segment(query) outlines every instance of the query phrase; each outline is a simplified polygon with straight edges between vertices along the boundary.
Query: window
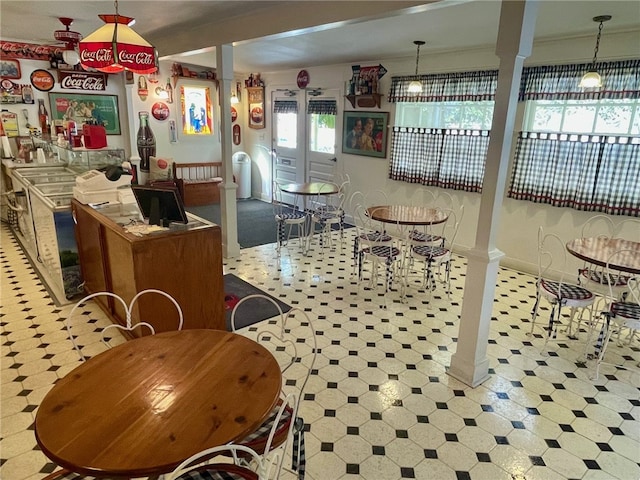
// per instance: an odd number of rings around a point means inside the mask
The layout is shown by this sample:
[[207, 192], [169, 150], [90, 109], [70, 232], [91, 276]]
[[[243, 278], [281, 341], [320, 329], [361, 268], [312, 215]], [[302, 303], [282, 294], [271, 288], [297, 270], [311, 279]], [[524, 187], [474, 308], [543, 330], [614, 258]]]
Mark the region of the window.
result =
[[636, 99], [607, 99], [605, 100], [534, 100], [527, 102], [523, 130], [533, 132], [549, 132], [611, 135], [640, 135], [640, 101]]
[[310, 114], [310, 151], [331, 154], [335, 153], [335, 139], [336, 135], [335, 130], [335, 126], [336, 116], [332, 114]]
[[564, 65], [524, 68], [519, 99], [527, 102], [522, 132], [518, 136], [511, 181], [508, 194], [511, 198], [615, 215], [640, 216], [640, 93], [639, 60], [601, 63], [597, 67], [604, 80], [603, 89], [579, 89], [577, 80], [589, 65]]
[[485, 130], [490, 130], [493, 113], [493, 101], [464, 102], [460, 101], [448, 101], [444, 102], [416, 103], [404, 102], [397, 103], [395, 125], [405, 127], [443, 128]]
[[[497, 81], [497, 70], [398, 77], [393, 77], [388, 101], [396, 103], [396, 114], [391, 143], [391, 161], [389, 179], [475, 192], [481, 191], [489, 134], [493, 113], [493, 99]], [[418, 95], [409, 93], [408, 86], [413, 79], [420, 81], [424, 90]]]

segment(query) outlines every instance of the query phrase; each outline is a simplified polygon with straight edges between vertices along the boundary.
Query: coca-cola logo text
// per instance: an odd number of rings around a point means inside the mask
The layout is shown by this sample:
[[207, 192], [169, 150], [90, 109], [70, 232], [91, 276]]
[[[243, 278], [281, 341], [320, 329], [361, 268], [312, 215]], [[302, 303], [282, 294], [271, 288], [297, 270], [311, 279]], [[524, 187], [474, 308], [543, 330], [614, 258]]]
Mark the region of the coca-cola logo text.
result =
[[157, 120], [161, 121], [167, 119], [169, 115], [169, 107], [165, 103], [161, 102], [157, 102], [153, 104], [151, 111], [153, 117]]
[[95, 91], [100, 90], [105, 90], [105, 84], [103, 76], [90, 76], [82, 74], [73, 74], [71, 75], [65, 75], [60, 81], [61, 88], [83, 90], [91, 90]]
[[126, 63], [138, 65], [154, 65], [154, 60], [153, 55], [145, 52], [129, 52], [125, 50], [118, 51], [119, 60], [121, 64], [126, 64]]
[[55, 53], [60, 51], [60, 47], [56, 47], [45, 45], [32, 44], [20, 42], [14, 42], [0, 41], [0, 52], [2, 53], [2, 57], [8, 59], [23, 59], [48, 60], [50, 54]]
[[82, 49], [80, 55], [82, 62], [96, 62], [113, 63], [113, 59], [112, 52], [110, 49], [101, 48], [96, 50]]

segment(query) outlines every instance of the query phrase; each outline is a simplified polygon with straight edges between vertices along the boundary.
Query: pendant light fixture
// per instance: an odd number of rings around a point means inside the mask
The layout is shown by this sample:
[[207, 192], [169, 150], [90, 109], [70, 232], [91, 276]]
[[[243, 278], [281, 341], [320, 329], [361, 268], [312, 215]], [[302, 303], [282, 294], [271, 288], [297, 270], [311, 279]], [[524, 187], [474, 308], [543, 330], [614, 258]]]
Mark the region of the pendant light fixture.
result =
[[609, 15], [603, 15], [601, 16], [597, 16], [593, 18], [593, 22], [599, 22], [599, 27], [594, 52], [594, 56], [590, 68], [583, 76], [579, 84], [579, 87], [584, 88], [602, 88], [602, 80], [600, 74], [597, 72], [596, 67], [597, 56], [604, 22], [609, 21], [612, 17]]
[[127, 70], [140, 74], [148, 74], [157, 71], [155, 48], [129, 27], [135, 23], [134, 18], [118, 15], [118, 1], [115, 0], [115, 15], [109, 14], [102, 14], [98, 16], [106, 23], [97, 30], [86, 37], [79, 44], [80, 62], [83, 67], [93, 68], [99, 71], [107, 73], [116, 73]]
[[[412, 94], [418, 94], [422, 92], [422, 84], [417, 78], [409, 83], [408, 92]], [[425, 41], [415, 40], [413, 43], [417, 46], [416, 62], [415, 73], [416, 78], [418, 74], [419, 58], [420, 46], [425, 44]]]

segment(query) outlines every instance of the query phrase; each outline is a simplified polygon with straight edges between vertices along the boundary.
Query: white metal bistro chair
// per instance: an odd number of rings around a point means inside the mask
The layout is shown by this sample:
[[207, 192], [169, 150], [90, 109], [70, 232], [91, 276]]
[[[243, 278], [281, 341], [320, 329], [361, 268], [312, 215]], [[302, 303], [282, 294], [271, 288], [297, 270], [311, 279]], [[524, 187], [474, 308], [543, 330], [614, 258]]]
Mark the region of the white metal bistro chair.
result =
[[[637, 255], [637, 251], [627, 250], [620, 250], [611, 255], [607, 261], [606, 272], [610, 289], [609, 294], [605, 298], [605, 307], [601, 313], [599, 321], [592, 326], [585, 348], [585, 357], [594, 359], [595, 365], [595, 380], [599, 377], [600, 366], [604, 361], [605, 355], [613, 333], [617, 331], [618, 341], [618, 346], [622, 346], [621, 338], [623, 331], [628, 330], [628, 341], [631, 342], [634, 333], [640, 330], [640, 278], [636, 276], [628, 278], [625, 294], [620, 296], [618, 291], [614, 291], [615, 280], [617, 275], [622, 275], [619, 271], [610, 266], [628, 255]], [[589, 354], [588, 350], [592, 347], [593, 334], [597, 331], [599, 332], [594, 348], [593, 354]]]
[[275, 479], [280, 475], [288, 445], [292, 443], [292, 468], [300, 479], [304, 478], [305, 466], [304, 421], [298, 414], [301, 399], [311, 372], [314, 368], [318, 349], [315, 331], [310, 319], [306, 313], [297, 307], [292, 308], [285, 314], [274, 299], [265, 295], [256, 294], [242, 298], [235, 306], [231, 315], [231, 330], [236, 331], [236, 316], [241, 315], [243, 306], [246, 302], [255, 301], [269, 302], [275, 306], [278, 312], [274, 322], [270, 322], [257, 332], [256, 341], [266, 347], [278, 359], [283, 377], [283, 387], [279, 401], [269, 416], [256, 431], [235, 443], [252, 449], [263, 457], [272, 455], [275, 466]]
[[[229, 444], [208, 449], [198, 453], [187, 459], [175, 468], [172, 473], [165, 476], [165, 480], [268, 480], [270, 476], [271, 463], [246, 446]], [[233, 464], [225, 460], [230, 457], [234, 459]], [[220, 460], [221, 455], [224, 459]]]
[[[535, 302], [532, 311], [531, 329], [528, 335], [533, 335], [535, 326], [540, 326], [545, 332], [545, 342], [542, 348], [544, 350], [549, 340], [557, 338], [557, 333], [562, 317], [561, 313], [563, 307], [569, 307], [571, 312], [567, 329], [568, 336], [572, 338], [572, 329], [574, 320], [577, 324], [575, 328], [576, 336], [579, 331], [585, 310], [589, 313], [588, 323], [591, 327], [592, 317], [592, 311], [595, 295], [589, 290], [583, 287], [566, 282], [564, 277], [567, 275], [568, 261], [565, 243], [556, 235], [551, 233], [545, 234], [541, 226], [538, 231], [538, 277], [536, 283], [537, 290]], [[552, 305], [551, 313], [548, 321], [541, 324], [536, 322], [541, 299], [544, 299]], [[580, 310], [579, 318], [575, 317]]]
[[133, 298], [128, 305], [121, 297], [111, 292], [98, 292], [88, 295], [75, 304], [65, 321], [65, 325], [70, 339], [81, 360], [85, 362], [86, 358], [82, 351], [82, 345], [78, 343], [78, 335], [74, 334], [73, 324], [72, 319], [79, 308], [90, 300], [100, 296], [112, 297], [116, 301], [120, 303], [125, 313], [126, 325], [115, 324], [111, 324], [101, 329], [100, 336], [100, 341], [108, 348], [112, 347], [111, 343], [113, 339], [107, 333], [122, 332], [126, 332], [133, 333], [138, 330], [144, 331], [146, 328], [151, 335], [156, 333], [154, 327], [146, 321], [140, 321], [133, 323], [132, 316], [132, 312], [136, 303], [141, 296], [146, 294], [153, 293], [162, 295], [169, 299], [175, 306], [179, 316], [177, 329], [182, 330], [184, 319], [182, 309], [174, 298], [170, 295], [163, 291], [155, 289], [147, 289], [137, 293]]
[[[430, 295], [436, 288], [436, 268], [438, 278], [446, 287], [447, 295], [450, 299], [450, 275], [453, 256], [453, 249], [461, 221], [463, 208], [461, 207], [459, 216], [454, 210], [436, 208], [447, 216], [447, 220], [440, 224], [429, 226], [421, 237], [417, 237], [414, 229], [409, 235], [408, 265], [406, 269], [407, 283], [416, 263], [422, 263], [422, 286]], [[444, 265], [445, 271], [445, 278], [441, 279], [441, 269]]]
[[320, 249], [322, 253], [326, 244], [331, 248], [333, 247], [332, 232], [336, 225], [340, 232], [340, 238], [343, 239], [344, 220], [345, 214], [344, 206], [346, 197], [346, 184], [343, 184], [338, 187], [338, 193], [334, 195], [318, 195], [312, 203], [313, 207], [311, 214], [311, 221], [309, 237], [310, 242], [316, 231], [316, 227], [320, 226], [319, 237]]
[[282, 247], [287, 246], [294, 233], [294, 238], [298, 240], [301, 251], [306, 251], [307, 236], [306, 231], [307, 214], [303, 211], [298, 204], [299, 198], [298, 194], [294, 198], [294, 205], [289, 205], [284, 203], [282, 197], [282, 192], [278, 183], [274, 180], [272, 189], [273, 197], [274, 218], [276, 222], [277, 234], [277, 254], [280, 255]]

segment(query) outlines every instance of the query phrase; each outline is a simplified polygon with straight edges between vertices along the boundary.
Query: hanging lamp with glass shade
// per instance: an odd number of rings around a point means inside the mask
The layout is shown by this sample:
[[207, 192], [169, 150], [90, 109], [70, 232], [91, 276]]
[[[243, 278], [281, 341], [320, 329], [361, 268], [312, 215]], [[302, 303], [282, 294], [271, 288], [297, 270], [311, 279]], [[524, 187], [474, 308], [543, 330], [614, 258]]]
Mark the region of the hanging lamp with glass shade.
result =
[[603, 15], [601, 16], [597, 16], [593, 18], [593, 22], [599, 22], [599, 26], [594, 53], [593, 59], [589, 69], [583, 76], [579, 84], [579, 87], [584, 88], [602, 88], [602, 80], [600, 75], [596, 69], [597, 56], [604, 22], [609, 21], [612, 17], [609, 15]]
[[[408, 92], [412, 94], [418, 94], [422, 92], [422, 84], [417, 78], [409, 83]], [[420, 46], [425, 44], [425, 41], [415, 40], [413, 43], [417, 46], [416, 62], [415, 73], [416, 78], [418, 74], [419, 58]]]
[[79, 44], [80, 62], [83, 67], [92, 68], [105, 73], [116, 73], [127, 70], [140, 74], [148, 74], [157, 71], [154, 47], [129, 27], [135, 22], [134, 18], [118, 15], [118, 1], [115, 0], [115, 14], [104, 14], [98, 15], [106, 24], [83, 39]]

